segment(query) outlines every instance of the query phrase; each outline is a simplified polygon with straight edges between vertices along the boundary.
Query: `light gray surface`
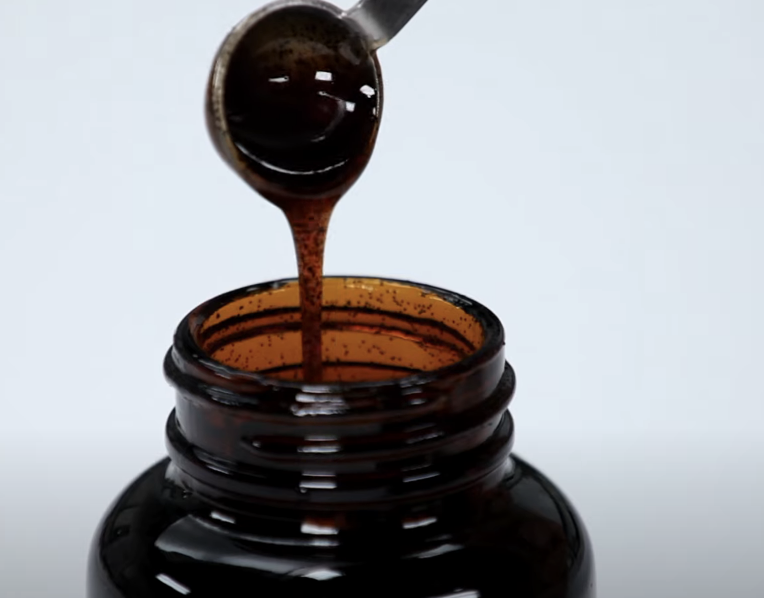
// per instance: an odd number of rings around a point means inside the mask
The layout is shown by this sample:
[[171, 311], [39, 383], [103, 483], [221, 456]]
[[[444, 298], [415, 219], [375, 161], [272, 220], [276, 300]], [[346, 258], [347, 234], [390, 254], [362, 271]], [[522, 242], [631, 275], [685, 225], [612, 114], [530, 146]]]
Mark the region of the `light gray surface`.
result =
[[[376, 153], [365, 175], [337, 209], [328, 240], [327, 270], [332, 273], [378, 274], [426, 282], [465, 293], [495, 309], [508, 330], [508, 355], [518, 372], [519, 386], [513, 410], [518, 430], [517, 450], [559, 482], [583, 513], [596, 544], [601, 598], [764, 596], [764, 465], [762, 368], [764, 219], [764, 4], [757, 0], [481, 2], [479, 19], [473, 2], [431, 1], [380, 55], [386, 86], [385, 114]], [[92, 530], [106, 506], [128, 480], [163, 454], [163, 424], [174, 400], [161, 375], [161, 362], [180, 317], [205, 298], [246, 284], [295, 274], [292, 246], [283, 217], [236, 178], [213, 152], [202, 122], [203, 89], [212, 58], [226, 31], [259, 3], [240, 1], [37, 2], [0, 2], [0, 315], [0, 597], [81, 598], [85, 555]]]

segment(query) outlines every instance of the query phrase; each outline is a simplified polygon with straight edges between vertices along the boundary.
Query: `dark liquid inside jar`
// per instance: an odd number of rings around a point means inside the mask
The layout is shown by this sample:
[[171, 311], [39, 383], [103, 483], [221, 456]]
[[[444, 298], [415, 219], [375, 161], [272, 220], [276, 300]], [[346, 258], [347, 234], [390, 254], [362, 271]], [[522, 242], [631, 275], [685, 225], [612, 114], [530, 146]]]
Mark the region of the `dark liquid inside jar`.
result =
[[[450, 303], [433, 301], [432, 297], [417, 287], [371, 279], [352, 279], [329, 277], [323, 283], [324, 306], [323, 343], [325, 347], [323, 383], [391, 380], [444, 368], [468, 357], [482, 344], [484, 333], [478, 322]], [[300, 320], [299, 297], [292, 282], [276, 289], [227, 303], [204, 320], [195, 337], [199, 346], [216, 362], [239, 371], [250, 372], [282, 380], [301, 380]]]
[[88, 573], [88, 598], [158, 598], [180, 594], [220, 598], [252, 596], [341, 597], [401, 595], [412, 598], [456, 597], [593, 598], [594, 590], [593, 556], [587, 533], [575, 509], [554, 484], [526, 462], [510, 454], [514, 425], [506, 408], [514, 392], [514, 373], [504, 359], [502, 326], [490, 311], [465, 297], [423, 285], [370, 278], [328, 278], [325, 283], [327, 322], [324, 339], [331, 352], [330, 381], [314, 384], [299, 382], [299, 295], [296, 281], [280, 281], [229, 293], [198, 307], [181, 324], [165, 363], [165, 374], [177, 390], [177, 407], [166, 423], [169, 457], [146, 470], [115, 502], [96, 533]]

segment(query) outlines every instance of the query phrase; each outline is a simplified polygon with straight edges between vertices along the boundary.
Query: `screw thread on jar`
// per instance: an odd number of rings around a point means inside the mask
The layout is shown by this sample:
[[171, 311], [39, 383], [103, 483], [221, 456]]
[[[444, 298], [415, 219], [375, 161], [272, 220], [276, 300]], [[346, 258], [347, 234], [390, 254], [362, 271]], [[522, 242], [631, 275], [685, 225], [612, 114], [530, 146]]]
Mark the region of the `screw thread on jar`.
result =
[[324, 382], [318, 385], [301, 382], [299, 300], [296, 281], [278, 281], [234, 291], [203, 304], [182, 321], [165, 361], [165, 374], [177, 391], [177, 406], [167, 422], [167, 446], [182, 482], [210, 501], [227, 504], [255, 502], [320, 508], [350, 508], [444, 495], [485, 481], [506, 464], [513, 437], [513, 423], [507, 409], [515, 387], [514, 372], [504, 358], [504, 336], [501, 324], [490, 310], [464, 297], [432, 287], [384, 279], [327, 277], [325, 283], [323, 340]]

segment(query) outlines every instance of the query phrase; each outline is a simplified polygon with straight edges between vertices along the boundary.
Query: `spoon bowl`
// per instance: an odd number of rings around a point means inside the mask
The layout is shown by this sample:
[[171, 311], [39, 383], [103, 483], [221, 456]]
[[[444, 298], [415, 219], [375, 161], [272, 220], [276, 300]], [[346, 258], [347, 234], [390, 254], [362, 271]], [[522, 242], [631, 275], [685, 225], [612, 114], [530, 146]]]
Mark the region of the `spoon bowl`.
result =
[[295, 199], [336, 201], [359, 177], [369, 160], [376, 140], [383, 104], [381, 71], [375, 52], [361, 28], [334, 5], [318, 0], [283, 0], [266, 6], [243, 19], [224, 40], [213, 63], [206, 96], [206, 119], [212, 140], [221, 157], [252, 187], [268, 200], [282, 207]]

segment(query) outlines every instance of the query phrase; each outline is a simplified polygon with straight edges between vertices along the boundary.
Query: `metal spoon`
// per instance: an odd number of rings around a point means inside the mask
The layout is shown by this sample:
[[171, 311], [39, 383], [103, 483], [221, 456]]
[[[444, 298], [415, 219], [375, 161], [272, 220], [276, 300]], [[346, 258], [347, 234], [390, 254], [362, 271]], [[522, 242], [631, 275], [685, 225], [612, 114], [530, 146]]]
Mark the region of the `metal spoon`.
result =
[[[297, 194], [307, 199], [337, 199], [354, 183], [367, 163], [374, 145], [382, 106], [382, 81], [375, 51], [392, 39], [427, 0], [362, 0], [346, 12], [323, 0], [280, 0], [265, 6], [242, 20], [224, 40], [213, 63], [206, 98], [207, 124], [213, 143], [223, 159], [251, 186], [269, 200], [283, 207], [286, 190], [292, 202]], [[314, 112], [294, 108], [292, 116], [286, 115], [290, 99], [281, 99], [278, 81], [303, 90], [315, 74], [316, 80]], [[344, 79], [332, 70], [349, 71], [355, 66], [366, 69], [366, 84], [359, 86], [374, 96], [337, 96], [337, 88]], [[265, 100], [256, 85], [258, 76], [273, 88]], [[320, 62], [328, 53], [327, 48], [333, 48], [339, 62]], [[359, 117], [361, 109], [366, 109], [375, 122], [373, 127]], [[290, 27], [304, 43], [289, 44]], [[268, 116], [269, 112], [284, 113], [282, 121]], [[315, 24], [307, 23], [306, 14], [315, 16]], [[343, 152], [339, 144], [344, 139], [347, 143]]]
[[364, 33], [369, 43], [370, 49], [376, 50], [388, 43], [408, 22], [426, 2], [426, 0], [361, 0], [341, 17], [355, 23]]

